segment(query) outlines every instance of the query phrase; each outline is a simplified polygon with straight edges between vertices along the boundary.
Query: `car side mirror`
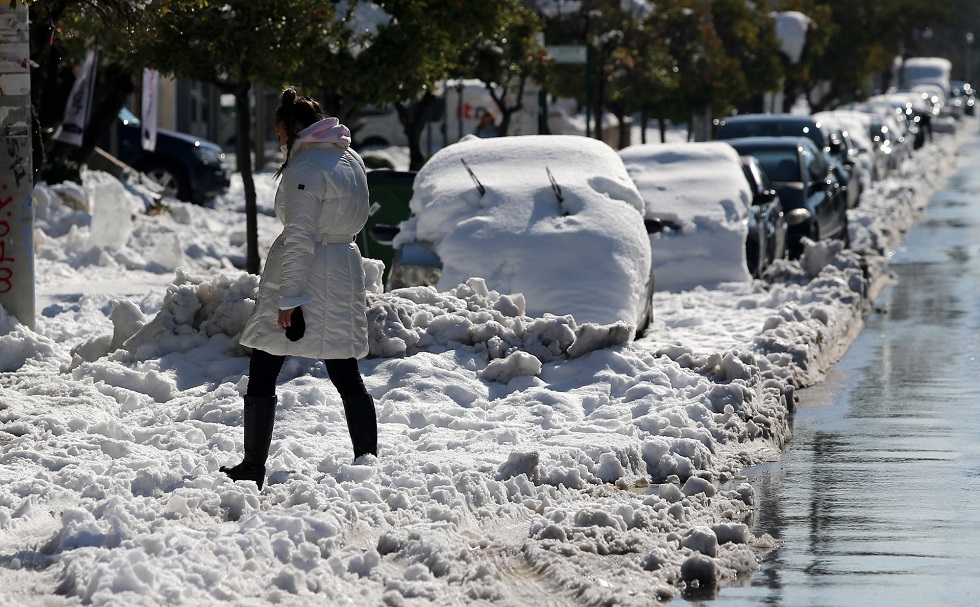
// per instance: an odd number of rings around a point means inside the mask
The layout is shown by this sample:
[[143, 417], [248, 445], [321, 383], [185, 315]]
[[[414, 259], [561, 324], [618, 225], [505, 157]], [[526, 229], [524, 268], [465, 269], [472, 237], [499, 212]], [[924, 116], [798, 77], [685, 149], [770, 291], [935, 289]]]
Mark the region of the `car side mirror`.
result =
[[370, 233], [373, 239], [381, 244], [391, 246], [392, 242], [400, 231], [400, 229], [397, 225], [381, 224], [376, 224], [371, 228]]
[[647, 234], [653, 234], [661, 232], [665, 226], [664, 222], [657, 218], [650, 219], [644, 219], [644, 226], [646, 230]]
[[775, 200], [777, 196], [777, 192], [771, 189], [770, 190], [766, 190], [758, 194], [754, 197], [753, 204], [756, 205], [762, 205], [767, 204]]

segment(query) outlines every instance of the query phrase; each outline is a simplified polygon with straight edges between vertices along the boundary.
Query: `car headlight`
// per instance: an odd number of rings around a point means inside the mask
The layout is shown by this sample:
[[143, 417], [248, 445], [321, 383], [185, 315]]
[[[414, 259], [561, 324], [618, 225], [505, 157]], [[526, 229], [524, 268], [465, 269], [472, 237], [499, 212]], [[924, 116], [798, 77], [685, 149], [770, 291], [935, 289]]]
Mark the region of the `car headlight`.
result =
[[442, 268], [424, 265], [411, 265], [393, 264], [389, 278], [389, 289], [418, 286], [435, 286], [441, 277]]
[[210, 165], [221, 166], [224, 162], [225, 158], [225, 154], [214, 149], [201, 146], [194, 146], [194, 155], [205, 165]]
[[812, 215], [808, 209], [802, 208], [797, 208], [789, 211], [786, 215], [787, 225], [792, 226], [799, 225], [808, 221]]

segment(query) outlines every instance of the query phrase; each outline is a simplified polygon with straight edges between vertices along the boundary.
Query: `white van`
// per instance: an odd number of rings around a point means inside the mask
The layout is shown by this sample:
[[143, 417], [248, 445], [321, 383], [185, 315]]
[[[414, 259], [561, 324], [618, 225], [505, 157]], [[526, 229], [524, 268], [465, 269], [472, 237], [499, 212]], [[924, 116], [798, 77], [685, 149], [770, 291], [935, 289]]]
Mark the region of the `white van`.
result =
[[941, 57], [910, 57], [903, 61], [901, 69], [900, 86], [905, 89], [912, 89], [918, 85], [937, 85], [942, 88], [945, 98], [950, 96], [950, 77], [952, 65], [948, 59]]
[[[499, 125], [500, 118], [496, 104], [482, 81], [474, 79], [446, 80], [436, 92], [436, 101], [431, 108], [420, 138], [421, 152], [428, 156], [474, 132], [481, 116], [488, 111], [494, 114]], [[372, 147], [407, 146], [408, 142], [396, 110], [392, 107], [364, 110], [353, 122], [352, 131], [355, 147], [361, 149]], [[529, 82], [524, 91], [522, 109], [512, 114], [507, 135], [539, 135], [539, 120], [540, 112], [539, 87]], [[570, 115], [560, 100], [549, 104], [548, 115], [549, 134], [585, 135], [585, 121]], [[611, 114], [605, 114], [603, 140], [615, 148], [618, 141], [618, 133]], [[513, 104], [512, 96], [507, 103]]]
[[[452, 80], [444, 81], [436, 93], [436, 101], [430, 109], [420, 139], [420, 143], [423, 153], [429, 155], [469, 134], [474, 132], [481, 116], [488, 111], [494, 114], [499, 124], [498, 108], [481, 80], [470, 79], [456, 81]], [[385, 108], [364, 110], [354, 122], [352, 130], [355, 145], [360, 148], [379, 146], [407, 146], [408, 142], [394, 106]], [[508, 135], [538, 134], [538, 87], [529, 86], [525, 92], [522, 110], [511, 115]]]

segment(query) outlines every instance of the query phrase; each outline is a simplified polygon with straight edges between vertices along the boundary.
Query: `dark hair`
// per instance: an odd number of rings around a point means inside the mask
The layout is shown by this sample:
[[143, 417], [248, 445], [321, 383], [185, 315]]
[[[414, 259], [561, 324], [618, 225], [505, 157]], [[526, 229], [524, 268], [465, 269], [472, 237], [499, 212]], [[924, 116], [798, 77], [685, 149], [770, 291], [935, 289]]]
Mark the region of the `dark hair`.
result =
[[326, 118], [326, 114], [320, 104], [313, 98], [299, 95], [298, 91], [293, 86], [288, 86], [282, 91], [280, 103], [275, 113], [275, 125], [283, 124], [287, 131], [286, 158], [274, 177], [278, 178], [287, 165], [296, 136], [296, 132]]

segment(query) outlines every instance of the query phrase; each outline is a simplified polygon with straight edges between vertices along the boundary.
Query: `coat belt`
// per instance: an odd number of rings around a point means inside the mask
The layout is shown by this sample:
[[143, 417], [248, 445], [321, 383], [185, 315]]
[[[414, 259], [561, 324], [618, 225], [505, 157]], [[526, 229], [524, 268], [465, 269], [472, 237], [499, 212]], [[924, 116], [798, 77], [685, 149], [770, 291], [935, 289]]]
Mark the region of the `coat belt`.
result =
[[357, 235], [348, 235], [326, 234], [319, 234], [317, 237], [317, 242], [321, 244], [344, 244], [353, 242], [356, 236]]

